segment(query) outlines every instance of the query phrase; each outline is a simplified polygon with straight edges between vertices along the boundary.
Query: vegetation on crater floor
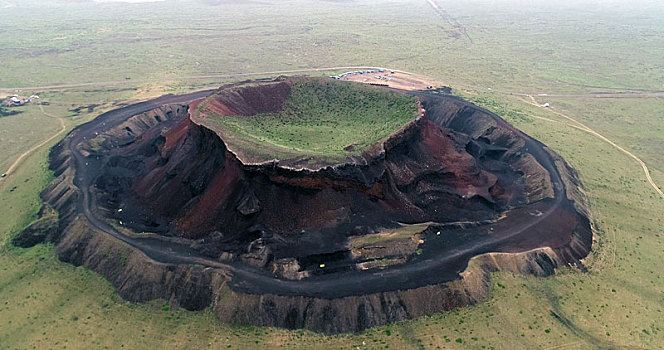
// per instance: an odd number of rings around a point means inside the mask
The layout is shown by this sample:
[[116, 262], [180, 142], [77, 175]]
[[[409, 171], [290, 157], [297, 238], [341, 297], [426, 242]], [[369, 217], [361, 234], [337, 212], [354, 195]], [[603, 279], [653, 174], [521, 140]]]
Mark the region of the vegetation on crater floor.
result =
[[417, 100], [413, 97], [383, 89], [359, 84], [320, 79], [294, 81], [290, 98], [285, 103], [281, 112], [275, 113], [264, 113], [249, 117], [243, 116], [213, 117], [220, 127], [240, 138], [247, 138], [258, 142], [261, 148], [283, 150], [303, 155], [342, 156], [359, 153], [368, 146], [388, 136], [415, 117], [418, 109]]

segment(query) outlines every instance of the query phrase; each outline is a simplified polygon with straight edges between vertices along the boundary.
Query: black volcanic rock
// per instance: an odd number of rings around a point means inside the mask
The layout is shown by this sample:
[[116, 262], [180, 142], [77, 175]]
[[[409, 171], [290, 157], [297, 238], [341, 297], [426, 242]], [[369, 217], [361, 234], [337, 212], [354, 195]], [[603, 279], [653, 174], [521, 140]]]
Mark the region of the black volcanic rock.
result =
[[[109, 278], [122, 297], [136, 302], [160, 298], [194, 311], [210, 306], [221, 320], [236, 323], [309, 329], [330, 333], [354, 331], [474, 303], [487, 296], [489, 272], [502, 269], [538, 276], [551, 275], [558, 267], [573, 264], [582, 267], [580, 260], [589, 253], [593, 237], [578, 176], [558, 155], [487, 111], [454, 97], [423, 92], [415, 93], [426, 113], [381, 142], [342, 164], [317, 168], [294, 168], [274, 162], [244, 165], [218, 134], [190, 120], [188, 101], [203, 96], [171, 96], [106, 113], [91, 123], [80, 126], [52, 149], [49, 162], [56, 178], [42, 193], [42, 199], [59, 213], [58, 227], [36, 225], [17, 243], [38, 241], [43, 236], [56, 244], [56, 253], [63, 261], [85, 266]], [[252, 112], [275, 107], [242, 105], [265, 94], [254, 88], [250, 99], [237, 88], [233, 108]], [[388, 252], [378, 258], [361, 254], [367, 243], [378, 244], [371, 252]], [[408, 239], [414, 250], [390, 248], [400, 239]], [[89, 142], [98, 133], [105, 141], [94, 148]], [[139, 235], [125, 235], [127, 229]]]
[[12, 239], [12, 243], [13, 245], [25, 248], [33, 246], [40, 243], [53, 243], [58, 235], [58, 217], [56, 212], [48, 205], [43, 205], [38, 214], [38, 219], [13, 238]]

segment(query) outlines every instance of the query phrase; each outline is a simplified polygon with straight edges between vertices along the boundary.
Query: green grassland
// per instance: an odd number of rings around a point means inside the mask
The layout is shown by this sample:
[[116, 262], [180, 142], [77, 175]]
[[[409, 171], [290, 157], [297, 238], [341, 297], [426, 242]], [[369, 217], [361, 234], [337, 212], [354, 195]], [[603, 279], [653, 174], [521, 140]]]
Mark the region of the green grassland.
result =
[[[487, 91], [487, 87], [519, 92], [558, 92], [595, 91], [619, 88], [664, 90], [664, 5], [656, 1], [549, 2], [545, 1], [491, 1], [437, 2], [466, 28], [474, 43], [455, 38], [453, 29], [424, 1], [316, 1], [245, 2], [235, 1], [185, 1], [129, 5], [66, 1], [2, 0], [0, 6], [0, 88], [94, 81], [115, 82], [109, 86], [37, 92], [52, 103], [44, 111], [64, 120], [68, 129], [125, 100], [219, 85], [223, 82], [213, 78], [187, 80], [186, 76], [347, 65], [389, 66], [449, 80], [463, 96], [503, 115], [512, 124], [559, 152], [580, 174], [598, 232], [592, 254], [584, 261], [589, 272], [563, 267], [551, 278], [537, 278], [501, 272], [492, 275], [490, 297], [484, 302], [447, 313], [370, 329], [363, 333], [327, 336], [309, 332], [220, 324], [211, 312], [190, 312], [165, 305], [163, 299], [140, 305], [122, 300], [103, 276], [57, 261], [49, 244], [27, 249], [12, 247], [9, 239], [32, 221], [40, 206], [38, 193], [51, 179], [46, 162], [48, 149], [57, 139], [26, 157], [11, 177], [0, 181], [0, 346], [9, 349], [46, 348], [134, 348], [435, 349], [439, 348], [514, 349], [662, 348], [664, 344], [664, 277], [660, 269], [664, 246], [664, 202], [651, 188], [638, 164], [604, 141], [569, 125], [568, 120], [511, 96]], [[618, 99], [542, 99], [644, 159], [660, 187], [664, 182], [664, 166], [661, 159], [664, 101], [660, 98]], [[31, 105], [18, 114], [0, 118], [0, 165], [7, 167], [23, 149], [36, 145], [57, 131], [58, 123]], [[69, 110], [96, 103], [104, 104], [88, 114], [86, 107], [77, 115]]]
[[[39, 139], [43, 135], [55, 134], [60, 128], [59, 122], [53, 118], [49, 119], [45, 118], [38, 106], [33, 104], [28, 106], [13, 109], [20, 112], [16, 115], [4, 117], [0, 119], [2, 126], [0, 130], [0, 142], [2, 145], [2, 151], [0, 154], [0, 170], [4, 173], [19, 155], [31, 147], [35, 140]], [[39, 124], [38, 128], [34, 127]]]
[[280, 112], [259, 114], [251, 117], [241, 116], [224, 117], [212, 115], [218, 127], [243, 139], [249, 138], [255, 141], [251, 150], [247, 149], [242, 151], [265, 155], [265, 160], [273, 159], [280, 150], [287, 150], [293, 156], [310, 156], [343, 160], [347, 156], [361, 153], [366, 147], [386, 137], [416, 117], [418, 112], [418, 105], [415, 98], [384, 89], [361, 84], [336, 81], [331, 79], [313, 79], [305, 81], [295, 81], [292, 87], [291, 94]]
[[639, 156], [648, 166], [655, 180], [661, 187], [664, 182], [664, 158], [662, 153], [664, 149], [662, 142], [664, 131], [664, 105], [661, 98], [652, 98], [632, 99], [628, 98], [610, 99], [590, 99], [584, 98], [560, 100], [551, 98], [548, 102], [557, 110], [573, 116], [581, 122], [587, 125], [591, 125], [593, 129], [612, 140], [622, 140], [619, 144]]
[[544, 86], [548, 92], [578, 90], [591, 87], [606, 88], [663, 89], [664, 79], [664, 34], [664, 10], [658, 1], [536, 1], [532, 2], [479, 0], [443, 3], [447, 12], [465, 26], [473, 42], [454, 38], [455, 32], [425, 1], [398, 0], [394, 1], [225, 1], [199, 0], [171, 1], [130, 5], [56, 0], [7, 0], [15, 6], [0, 13], [0, 54], [3, 64], [0, 87], [11, 87], [98, 81], [165, 80], [197, 75], [268, 71], [317, 67], [366, 64], [398, 68], [447, 79], [457, 83], [481, 86], [488, 82], [494, 88], [542, 91]]
[[[662, 343], [662, 276], [656, 267], [663, 247], [662, 201], [653, 195], [636, 163], [600, 140], [561, 123], [549, 122], [529, 117], [533, 115], [556, 119], [545, 110], [533, 108], [520, 102], [485, 93], [483, 97], [487, 107], [521, 111], [520, 116], [507, 118], [510, 122], [556, 149], [580, 172], [592, 204], [593, 218], [599, 227], [597, 248], [586, 262], [591, 272], [582, 273], [574, 269], [562, 269], [556, 277], [542, 279], [503, 273], [494, 274], [491, 295], [488, 301], [449, 313], [377, 328], [361, 334], [328, 337], [305, 331], [297, 332], [220, 324], [210, 312], [192, 312], [164, 307], [163, 301], [140, 304], [125, 302], [116, 296], [111, 286], [101, 277], [84, 269], [57, 262], [50, 245], [21, 250], [8, 244], [9, 235], [5, 235], [0, 250], [1, 269], [0, 280], [0, 341], [12, 348], [80, 348], [88, 346], [109, 347], [140, 347], [163, 346], [174, 348], [226, 347], [237, 348], [265, 347], [284, 348], [385, 348], [444, 348], [448, 347], [499, 348], [516, 347], [539, 348], [568, 344], [567, 348], [585, 349], [594, 345], [637, 345], [648, 348], [658, 348]], [[6, 186], [2, 191], [0, 203], [7, 214], [2, 221], [2, 231], [12, 234], [28, 223], [39, 208], [36, 192], [50, 180], [45, 168], [46, 148], [30, 158], [11, 181], [20, 186], [11, 193]], [[551, 311], [569, 321], [570, 327], [551, 315]]]

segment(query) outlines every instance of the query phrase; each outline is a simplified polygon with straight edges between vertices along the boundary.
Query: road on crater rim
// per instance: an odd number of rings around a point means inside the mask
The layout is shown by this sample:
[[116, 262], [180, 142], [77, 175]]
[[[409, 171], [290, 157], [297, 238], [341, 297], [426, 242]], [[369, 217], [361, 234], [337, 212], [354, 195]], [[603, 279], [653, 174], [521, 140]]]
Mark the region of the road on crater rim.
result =
[[[535, 221], [524, 223], [504, 235], [494, 234], [488, 239], [472, 247], [462, 247], [449, 254], [415, 264], [377, 272], [366, 272], [344, 277], [340, 286], [340, 279], [332, 279], [323, 277], [300, 281], [292, 281], [278, 280], [260, 270], [230, 262], [219, 262], [198, 255], [184, 246], [170, 243], [154, 238], [132, 238], [118, 232], [106, 222], [95, 217], [90, 210], [91, 200], [88, 187], [90, 180], [80, 175], [77, 170], [77, 185], [83, 194], [83, 200], [79, 208], [96, 228], [142, 251], [154, 260], [165, 263], [183, 264], [199, 264], [214, 268], [223, 268], [239, 278], [231, 285], [238, 289], [254, 293], [270, 291], [276, 294], [295, 295], [310, 295], [328, 297], [359, 294], [360, 290], [366, 294], [367, 288], [377, 290], [394, 289], [394, 285], [402, 283], [402, 287], [413, 281], [412, 276], [416, 276], [479, 251], [486, 250], [514, 237], [549, 217], [552, 211], [545, 208], [544, 214]], [[83, 156], [75, 150], [75, 145], [96, 132], [101, 131], [100, 124], [106, 123], [106, 129], [121, 122], [132, 116], [169, 103], [183, 103], [205, 96], [214, 90], [206, 90], [178, 96], [168, 95], [108, 112], [72, 131], [69, 147], [76, 160], [76, 169], [83, 169], [85, 162]], [[314, 69], [190, 77], [193, 79], [254, 76], [258, 75], [281, 74], [347, 69], [371, 69], [379, 67], [346, 66]], [[538, 95], [550, 97], [617, 97], [658, 97], [663, 92], [644, 92], [642, 93], [618, 94]], [[63, 88], [121, 83], [125, 82], [76, 84], [42, 87], [56, 89]], [[633, 154], [629, 153], [601, 135], [593, 133], [638, 161]], [[325, 293], [325, 286], [340, 288], [340, 293]], [[532, 97], [532, 95], [493, 90], [498, 93], [520, 96]], [[33, 148], [38, 149], [62, 133], [60, 132]], [[562, 197], [557, 193], [556, 202], [550, 209], [561, 203]], [[651, 185], [661, 194], [659, 188], [650, 180]], [[386, 286], [384, 280], [390, 280], [392, 287]], [[396, 70], [394, 71], [417, 76], [417, 74]], [[565, 116], [589, 130], [585, 125]], [[647, 168], [643, 162], [639, 162], [647, 173]], [[508, 124], [498, 117], [502, 123]]]
[[[561, 231], [554, 224], [571, 211], [565, 195], [565, 188], [553, 160], [540, 143], [520, 132], [503, 120], [487, 111], [502, 126], [513, 130], [526, 139], [530, 153], [550, 172], [555, 191], [555, 199], [547, 199], [507, 212], [505, 219], [483, 227], [489, 234], [478, 235], [474, 241], [445, 250], [443, 254], [424, 254], [425, 259], [377, 271], [355, 271], [338, 274], [320, 275], [297, 281], [276, 279], [265, 271], [234, 262], [215, 261], [200, 255], [186, 246], [155, 237], [135, 238], [120, 233], [107, 222], [95, 216], [91, 208], [93, 204], [90, 187], [94, 179], [93, 163], [79, 152], [76, 145], [123, 122], [133, 116], [166, 104], [183, 103], [209, 95], [213, 90], [205, 90], [178, 96], [169, 95], [106, 112], [95, 119], [74, 129], [64, 141], [75, 160], [75, 184], [82, 193], [82, 200], [78, 204], [78, 209], [95, 228], [141, 251], [153, 260], [168, 264], [197, 264], [212, 268], [219, 268], [229, 272], [232, 276], [229, 286], [234, 290], [252, 294], [264, 293], [282, 295], [297, 295], [327, 298], [335, 298], [393, 290], [414, 288], [443, 282], [458, 278], [458, 273], [464, 270], [470, 257], [485, 253], [499, 251], [506, 246], [513, 247], [515, 241], [532, 237], [547, 237]], [[539, 216], [533, 216], [531, 212], [541, 212]]]

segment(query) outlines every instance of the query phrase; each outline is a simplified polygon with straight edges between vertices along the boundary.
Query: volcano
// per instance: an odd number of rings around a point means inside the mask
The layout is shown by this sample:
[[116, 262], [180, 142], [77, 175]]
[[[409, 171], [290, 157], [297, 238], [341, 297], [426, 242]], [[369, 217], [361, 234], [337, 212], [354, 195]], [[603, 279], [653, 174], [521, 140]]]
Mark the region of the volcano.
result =
[[[59, 213], [59, 224], [42, 238], [54, 242], [60, 259], [86, 266], [108, 277], [124, 298], [138, 302], [162, 297], [191, 310], [211, 306], [221, 320], [239, 323], [309, 329], [330, 333], [353, 331], [481, 301], [488, 291], [488, 272], [503, 269], [542, 276], [552, 274], [557, 266], [580, 264], [591, 248], [592, 233], [577, 175], [558, 155], [495, 115], [460, 99], [437, 91], [406, 92], [326, 79], [301, 77], [231, 84], [216, 90], [162, 98], [112, 111], [76, 129], [51, 151], [50, 162], [57, 179], [41, 194], [45, 202]], [[17, 242], [33, 242], [42, 226], [26, 229]]]

